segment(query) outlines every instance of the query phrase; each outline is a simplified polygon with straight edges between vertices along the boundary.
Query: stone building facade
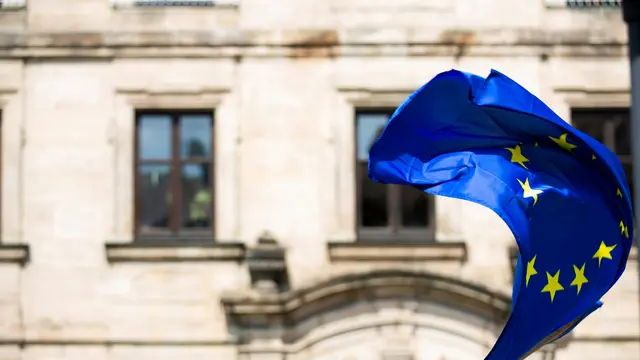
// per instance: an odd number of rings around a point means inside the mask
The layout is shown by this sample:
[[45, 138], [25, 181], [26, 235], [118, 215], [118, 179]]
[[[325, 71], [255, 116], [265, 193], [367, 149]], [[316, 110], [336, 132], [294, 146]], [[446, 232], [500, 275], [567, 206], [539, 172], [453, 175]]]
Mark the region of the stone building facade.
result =
[[[150, 2], [127, 0], [0, 0], [0, 111], [1, 121], [0, 360], [469, 360], [484, 358], [509, 313], [513, 261], [517, 253], [511, 233], [493, 213], [477, 205], [368, 183], [361, 173], [367, 148], [388, 115], [409, 93], [439, 72], [454, 68], [486, 75], [492, 67], [519, 81], [565, 118], [614, 148], [630, 170], [628, 131], [629, 82], [625, 27], [618, 9], [574, 9], [552, 0], [366, 0], [243, 0]], [[606, 305], [562, 341], [530, 357], [542, 360], [640, 360], [640, 329], [637, 254], [634, 249], [626, 274], [604, 299]]]

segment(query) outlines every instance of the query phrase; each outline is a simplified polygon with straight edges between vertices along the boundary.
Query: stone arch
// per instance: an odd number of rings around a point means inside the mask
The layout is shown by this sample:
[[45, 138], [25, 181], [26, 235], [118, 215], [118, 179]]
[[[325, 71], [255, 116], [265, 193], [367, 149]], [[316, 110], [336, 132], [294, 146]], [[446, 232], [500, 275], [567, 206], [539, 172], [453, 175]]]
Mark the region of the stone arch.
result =
[[[281, 354], [272, 359], [322, 359], [318, 349], [332, 346], [326, 344], [354, 341], [367, 332], [370, 339], [373, 331], [395, 339], [391, 343], [413, 342], [418, 333], [448, 341], [455, 341], [459, 344], [476, 344], [487, 350], [510, 313], [510, 297], [482, 286], [457, 279], [424, 271], [382, 269], [338, 276], [311, 284], [303, 288], [283, 293], [256, 293], [223, 297], [223, 302], [230, 330], [240, 341], [240, 353], [251, 359], [251, 355], [267, 352]], [[390, 346], [389, 351], [401, 351]]]

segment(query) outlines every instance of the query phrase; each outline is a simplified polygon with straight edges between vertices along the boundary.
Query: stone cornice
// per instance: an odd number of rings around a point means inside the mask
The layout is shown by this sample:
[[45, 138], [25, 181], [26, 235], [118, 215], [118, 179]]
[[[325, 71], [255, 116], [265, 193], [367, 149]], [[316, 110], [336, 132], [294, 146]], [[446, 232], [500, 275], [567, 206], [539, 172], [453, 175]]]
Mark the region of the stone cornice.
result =
[[4, 337], [0, 338], [0, 346], [16, 346], [20, 347], [37, 346], [50, 346], [54, 347], [65, 346], [84, 346], [125, 347], [206, 347], [229, 346], [235, 345], [236, 341], [232, 338], [228, 339], [190, 340], [162, 339], [113, 339], [91, 338], [70, 338], [62, 336], [58, 338], [6, 338]]
[[279, 31], [263, 30], [224, 29], [198, 32], [105, 32], [83, 33], [0, 33], [0, 58], [36, 58], [81, 57], [111, 58], [116, 57], [228, 57], [289, 57], [304, 58], [350, 56], [426, 56], [430, 55], [449, 56], [512, 56], [517, 55], [626, 57], [626, 34], [617, 31], [598, 32], [587, 29], [570, 31], [549, 31], [537, 29], [449, 30], [427, 28], [401, 29], [390, 28], [386, 29], [367, 29], [283, 30]]

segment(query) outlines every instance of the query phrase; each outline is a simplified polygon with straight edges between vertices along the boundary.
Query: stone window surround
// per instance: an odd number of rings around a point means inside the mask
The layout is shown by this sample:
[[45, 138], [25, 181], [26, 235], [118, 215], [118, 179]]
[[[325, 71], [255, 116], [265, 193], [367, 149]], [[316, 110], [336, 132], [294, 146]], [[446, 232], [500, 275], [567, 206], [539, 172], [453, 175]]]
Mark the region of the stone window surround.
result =
[[338, 92], [342, 100], [346, 101], [347, 106], [341, 106], [341, 113], [336, 115], [336, 119], [332, 124], [332, 137], [334, 141], [334, 161], [338, 173], [334, 178], [335, 198], [333, 206], [334, 212], [333, 227], [330, 238], [347, 238], [356, 240], [357, 214], [356, 205], [357, 199], [356, 180], [356, 165], [353, 159], [356, 135], [356, 126], [354, 117], [357, 110], [362, 110], [388, 108], [397, 108], [415, 89], [401, 89], [349, 87], [338, 87]]
[[[401, 261], [442, 261], [465, 262], [467, 258], [467, 250], [465, 242], [460, 240], [461, 234], [452, 234], [456, 238], [424, 241], [399, 241], [395, 239], [387, 241], [383, 239], [372, 241], [357, 241], [356, 229], [357, 223], [356, 205], [357, 195], [355, 178], [356, 170], [353, 159], [356, 125], [354, 117], [357, 109], [368, 110], [366, 109], [397, 108], [415, 89], [372, 88], [364, 87], [338, 87], [338, 93], [347, 106], [339, 106], [340, 112], [333, 123], [332, 138], [334, 145], [334, 161], [338, 172], [334, 178], [335, 198], [332, 211], [334, 215], [327, 248], [331, 262], [370, 261]], [[436, 233], [437, 229], [438, 214], [436, 209]], [[437, 210], [439, 199], [435, 198]]]
[[[368, 178], [365, 170], [364, 174], [361, 167], [361, 160], [357, 159], [358, 155], [352, 158], [355, 163], [355, 171], [356, 207], [355, 211], [357, 232], [356, 238], [361, 241], [374, 241], [381, 240], [386, 242], [412, 239], [418, 242], [426, 242], [435, 240], [435, 225], [436, 221], [435, 212], [435, 196], [426, 193], [426, 225], [414, 228], [408, 227], [403, 224], [403, 197], [401, 185], [387, 185], [386, 193], [387, 199], [385, 204], [387, 211], [386, 218], [387, 222], [386, 226], [376, 227], [368, 227], [360, 224], [361, 210], [362, 202], [364, 199], [360, 191], [359, 186], [363, 178]], [[390, 118], [397, 106], [377, 107], [373, 108], [369, 107], [362, 107], [358, 106], [354, 110], [355, 121], [353, 146], [357, 147], [359, 143], [359, 118], [363, 116], [372, 115], [383, 115]], [[399, 207], [392, 204], [399, 204]]]
[[0, 143], [2, 147], [0, 151], [2, 171], [0, 171], [2, 183], [0, 198], [1, 207], [5, 209], [17, 209], [17, 211], [5, 212], [0, 209], [2, 225], [2, 237], [0, 241], [0, 263], [12, 263], [24, 265], [29, 261], [30, 256], [28, 244], [24, 243], [22, 237], [22, 217], [23, 211], [22, 196], [23, 186], [22, 175], [24, 138], [22, 94], [15, 88], [0, 88], [1, 138]]
[[[132, 165], [134, 151], [135, 113], [136, 109], [173, 110], [200, 110], [207, 109], [216, 110], [223, 104], [230, 92], [228, 88], [187, 89], [189, 90], [139, 89], [116, 89], [115, 100], [115, 114], [112, 126], [112, 135], [110, 140], [114, 146], [113, 196], [114, 200], [112, 211], [112, 236], [115, 240], [108, 242], [105, 246], [106, 256], [109, 263], [126, 262], [172, 262], [195, 261], [228, 261], [241, 262], [245, 256], [244, 245], [236, 241], [216, 241], [220, 234], [210, 239], [198, 239], [186, 241], [162, 239], [148, 239], [138, 241], [131, 238], [134, 233], [133, 225], [134, 207], [133, 199], [134, 195], [133, 183], [134, 169]], [[219, 142], [214, 140], [214, 164], [220, 164], [220, 153], [233, 154], [237, 151], [219, 151]], [[236, 221], [228, 218], [237, 215], [232, 211], [216, 211], [219, 215], [214, 221]], [[216, 200], [221, 190], [217, 187], [213, 202], [216, 210], [227, 207], [234, 208], [236, 204], [222, 204]], [[216, 139], [221, 136], [217, 124], [221, 121], [225, 121], [224, 117], [215, 116], [214, 135]], [[237, 168], [229, 173], [214, 171], [217, 184], [223, 175], [235, 177]], [[237, 187], [224, 191], [237, 192]], [[223, 136], [234, 136], [232, 133]]]

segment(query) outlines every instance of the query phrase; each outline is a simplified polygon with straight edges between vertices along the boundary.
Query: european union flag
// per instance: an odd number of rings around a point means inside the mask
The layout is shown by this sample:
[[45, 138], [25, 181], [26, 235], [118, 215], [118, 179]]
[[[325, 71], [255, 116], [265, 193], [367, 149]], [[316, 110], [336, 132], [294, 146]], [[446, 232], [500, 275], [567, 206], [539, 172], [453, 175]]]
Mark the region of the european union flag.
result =
[[624, 271], [633, 238], [633, 218], [630, 194], [622, 167], [616, 155], [594, 139], [570, 126], [538, 99], [514, 81], [494, 70], [487, 78], [453, 70], [440, 74], [415, 92], [399, 107], [370, 151], [369, 176], [377, 182], [409, 185], [429, 193], [472, 201], [493, 210], [508, 225], [517, 242], [520, 253], [514, 283], [511, 315], [496, 343], [486, 359], [514, 360], [523, 358], [541, 346], [562, 337], [583, 319], [602, 305], [600, 299], [614, 284]]

